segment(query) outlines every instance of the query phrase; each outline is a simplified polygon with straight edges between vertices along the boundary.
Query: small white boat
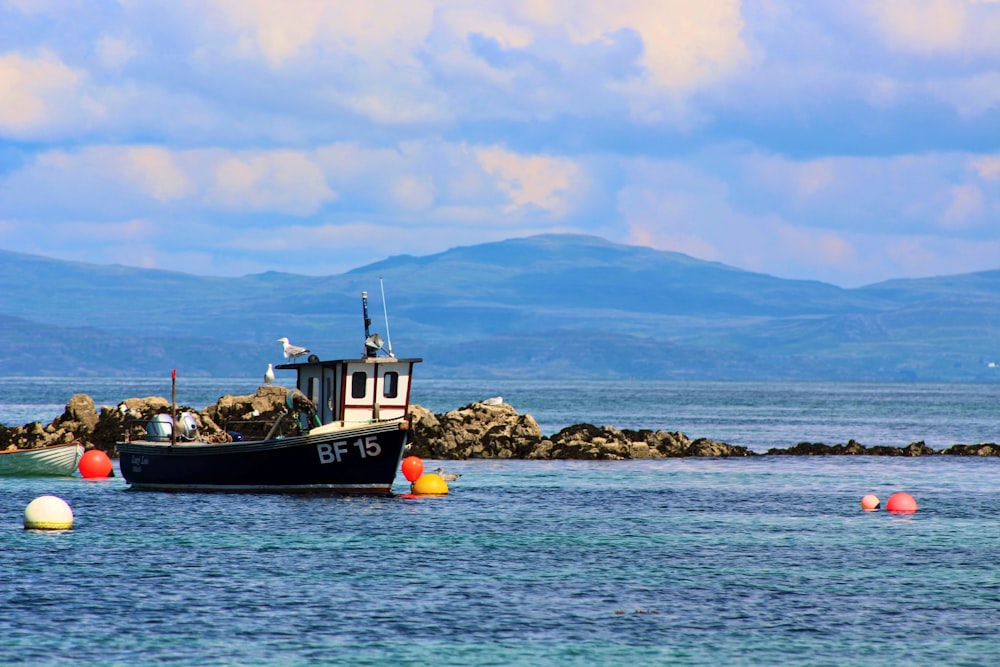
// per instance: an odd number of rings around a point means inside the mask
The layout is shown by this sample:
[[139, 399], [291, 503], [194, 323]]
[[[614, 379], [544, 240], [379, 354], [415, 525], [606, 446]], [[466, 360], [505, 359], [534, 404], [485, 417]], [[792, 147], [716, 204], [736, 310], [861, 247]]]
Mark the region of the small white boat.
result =
[[84, 445], [77, 443], [70, 443], [30, 449], [0, 450], [0, 476], [11, 477], [55, 476], [70, 476], [77, 470], [78, 463], [84, 452]]

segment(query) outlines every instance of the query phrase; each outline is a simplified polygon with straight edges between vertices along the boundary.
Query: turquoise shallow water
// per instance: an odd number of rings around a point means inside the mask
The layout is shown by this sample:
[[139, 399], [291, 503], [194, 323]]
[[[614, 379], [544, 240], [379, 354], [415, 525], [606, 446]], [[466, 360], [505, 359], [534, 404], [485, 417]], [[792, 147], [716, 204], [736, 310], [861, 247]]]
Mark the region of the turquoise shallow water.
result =
[[[463, 461], [443, 464], [463, 476], [444, 498], [142, 494], [127, 490], [122, 479], [0, 480], [0, 664], [351, 665], [592, 665], [596, 664], [767, 665], [983, 665], [1000, 663], [1000, 633], [994, 620], [1000, 601], [995, 552], [1000, 541], [1000, 461], [941, 457], [919, 459], [766, 457], [762, 459], [613, 462]], [[23, 510], [32, 499], [48, 492], [66, 499], [77, 517], [73, 531], [51, 533], [22, 530]], [[912, 516], [860, 511], [860, 498], [871, 491], [884, 499], [899, 489], [913, 494], [921, 508]]]

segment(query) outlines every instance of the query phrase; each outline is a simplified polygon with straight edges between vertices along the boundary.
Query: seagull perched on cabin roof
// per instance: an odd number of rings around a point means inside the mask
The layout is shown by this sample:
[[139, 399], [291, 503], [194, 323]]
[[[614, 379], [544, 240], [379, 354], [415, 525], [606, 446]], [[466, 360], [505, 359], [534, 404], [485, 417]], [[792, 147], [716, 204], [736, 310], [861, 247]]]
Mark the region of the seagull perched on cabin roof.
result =
[[283, 337], [276, 340], [283, 344], [283, 353], [285, 358], [292, 360], [296, 359], [307, 354], [309, 354], [310, 350], [303, 347], [290, 344], [288, 337]]

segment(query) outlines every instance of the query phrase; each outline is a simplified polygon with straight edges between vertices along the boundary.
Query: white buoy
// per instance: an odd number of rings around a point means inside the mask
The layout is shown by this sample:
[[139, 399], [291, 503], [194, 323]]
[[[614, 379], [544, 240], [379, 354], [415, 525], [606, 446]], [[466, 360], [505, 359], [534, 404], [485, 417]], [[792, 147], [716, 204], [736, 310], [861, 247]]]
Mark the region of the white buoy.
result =
[[35, 499], [26, 507], [24, 515], [24, 528], [39, 530], [64, 530], [71, 529], [73, 524], [73, 514], [71, 509], [65, 501], [55, 496], [45, 495]]

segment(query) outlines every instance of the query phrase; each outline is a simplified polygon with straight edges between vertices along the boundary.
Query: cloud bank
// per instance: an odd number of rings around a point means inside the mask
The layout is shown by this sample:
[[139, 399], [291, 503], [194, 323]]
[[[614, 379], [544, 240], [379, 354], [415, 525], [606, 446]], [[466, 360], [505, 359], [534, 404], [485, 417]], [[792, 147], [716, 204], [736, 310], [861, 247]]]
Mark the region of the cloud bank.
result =
[[545, 232], [590, 233], [778, 275], [853, 286], [890, 278], [997, 269], [1000, 229], [1000, 2], [988, 0], [850, 0], [839, 2], [564, 1], [378, 0], [371, 2], [228, 0], [84, 3], [41, 0], [0, 1], [0, 248], [70, 259], [166, 268], [211, 275], [232, 275], [270, 270], [333, 274], [397, 253], [427, 254], [462, 245]]

